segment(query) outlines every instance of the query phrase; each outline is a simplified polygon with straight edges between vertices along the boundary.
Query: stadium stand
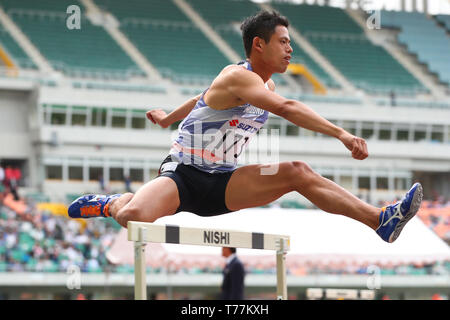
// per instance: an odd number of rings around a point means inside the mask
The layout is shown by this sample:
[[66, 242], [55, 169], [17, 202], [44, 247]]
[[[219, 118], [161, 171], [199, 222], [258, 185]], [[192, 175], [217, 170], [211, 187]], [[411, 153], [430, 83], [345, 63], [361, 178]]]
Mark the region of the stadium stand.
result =
[[431, 201], [423, 201], [421, 209], [419, 212], [419, 216], [424, 223], [431, 229], [441, 238], [450, 244], [450, 200], [446, 203], [443, 201]]
[[103, 0], [94, 1], [99, 7], [112, 13], [120, 22], [120, 29], [125, 34], [159, 71], [162, 75], [178, 83], [189, 82], [205, 83], [211, 81], [224, 66], [231, 63], [224, 55], [183, 13], [173, 2], [161, 0], [147, 2], [134, 0], [130, 2]]
[[382, 11], [381, 14], [383, 18], [381, 23], [382, 27], [400, 28], [401, 31], [398, 36], [398, 41], [407, 46], [409, 52], [416, 54], [419, 62], [427, 64], [430, 71], [436, 73], [441, 81], [445, 83], [450, 83], [450, 57], [448, 53], [450, 50], [450, 39], [445, 30], [437, 25], [434, 20], [427, 18], [424, 14], [416, 12], [404, 12]]
[[[0, 271], [60, 272], [66, 270], [69, 264], [78, 265], [83, 272], [103, 272], [105, 267], [108, 263], [105, 257], [105, 253], [118, 228], [114, 221], [93, 221], [85, 225], [69, 220], [64, 215], [54, 215], [50, 209], [41, 210], [30, 200], [23, 202], [25, 210], [14, 210], [6, 205], [0, 205], [0, 262]], [[4, 200], [11, 196], [7, 195]]]
[[383, 48], [372, 43], [364, 34], [362, 29], [340, 8], [328, 7], [313, 5], [296, 5], [285, 3], [272, 3], [273, 7], [289, 18], [292, 24], [301, 33], [346, 77], [357, 87], [369, 93], [388, 93], [393, 90], [398, 94], [424, 93], [425, 89], [420, 82], [416, 79], [396, 60]]
[[[246, 58], [241, 36], [240, 25], [244, 18], [249, 16], [257, 12], [262, 9], [251, 1], [227, 1], [215, 0], [211, 1], [207, 0], [188, 0], [189, 4], [198, 12], [202, 15], [220, 36], [243, 58]], [[310, 70], [327, 86], [336, 88], [340, 85], [330, 76], [299, 46], [291, 39], [291, 45], [293, 49], [292, 62], [304, 64]], [[278, 75], [275, 75], [274, 79], [278, 84], [278, 81], [282, 81]], [[228, 14], [223, 14], [225, 12]]]
[[447, 30], [448, 31], [450, 31], [450, 15], [446, 15], [438, 14], [440, 15], [436, 15], [435, 17], [438, 22], [443, 24]]
[[24, 51], [17, 43], [10, 34], [0, 22], [0, 46], [8, 55], [15, 63], [15, 64], [21, 68], [28, 69], [36, 69], [36, 65], [34, 63], [30, 58]]
[[[92, 24], [90, 20], [81, 15], [81, 29], [70, 29], [66, 25], [67, 16], [65, 12], [68, 6], [73, 5], [74, 1], [68, 0], [60, 1], [48, 0], [38, 1], [22, 0], [18, 1], [2, 0], [0, 4], [11, 18], [52, 65], [55, 70], [60, 70], [68, 76], [95, 77], [119, 79], [125, 79], [131, 76], [138, 76], [144, 74], [133, 61], [106, 32], [103, 27]], [[81, 3], [75, 2], [81, 7]]]

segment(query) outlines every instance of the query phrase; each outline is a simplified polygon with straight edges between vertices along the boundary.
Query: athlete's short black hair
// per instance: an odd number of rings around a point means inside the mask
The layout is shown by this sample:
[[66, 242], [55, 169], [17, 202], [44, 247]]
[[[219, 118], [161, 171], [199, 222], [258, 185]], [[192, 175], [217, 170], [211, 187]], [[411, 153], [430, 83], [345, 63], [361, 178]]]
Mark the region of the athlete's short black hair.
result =
[[279, 25], [287, 27], [289, 26], [289, 22], [287, 18], [281, 15], [275, 11], [271, 12], [263, 10], [254, 15], [247, 18], [241, 23], [242, 36], [246, 55], [249, 59], [251, 53], [252, 45], [254, 37], [258, 37], [263, 38], [265, 42], [269, 42], [271, 37], [275, 31], [275, 28]]

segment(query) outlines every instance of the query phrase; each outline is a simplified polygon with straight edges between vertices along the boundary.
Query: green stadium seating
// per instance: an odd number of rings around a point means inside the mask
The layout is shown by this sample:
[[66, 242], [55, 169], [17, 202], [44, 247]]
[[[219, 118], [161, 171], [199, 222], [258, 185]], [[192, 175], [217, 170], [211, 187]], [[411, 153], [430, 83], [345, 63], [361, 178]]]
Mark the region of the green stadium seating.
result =
[[158, 70], [162, 75], [179, 83], [188, 83], [197, 82], [202, 84], [210, 82], [222, 68], [230, 63], [220, 50], [206, 37], [172, 1], [158, 0], [152, 1], [134, 0], [130, 1], [110, 0], [95, 0], [96, 4], [112, 13], [121, 23], [120, 28], [136, 46]]
[[49, 260], [48, 259], [48, 263], [44, 265], [43, 272], [58, 272], [59, 270], [59, 266], [56, 262]]
[[87, 268], [87, 272], [92, 273], [101, 273], [103, 272], [102, 268], [97, 266], [98, 267], [94, 266], [88, 266]]
[[289, 18], [290, 22], [303, 34], [310, 32], [328, 33], [332, 32], [350, 34], [362, 34], [363, 31], [356, 22], [351, 19], [342, 9], [333, 7], [301, 4], [299, 5], [284, 3], [272, 3], [273, 8], [278, 10]]
[[16, 65], [21, 68], [28, 69], [35, 69], [37, 68], [33, 61], [30, 58], [24, 51], [17, 43], [10, 34], [4, 27], [0, 22], [0, 45], [7, 53]]
[[37, 264], [37, 260], [33, 258], [30, 258], [26, 264], [25, 266], [25, 270], [29, 272], [34, 272], [36, 269]]
[[[192, 25], [151, 25], [130, 24], [122, 28], [129, 38], [138, 48], [159, 70], [163, 75], [181, 83], [194, 81], [203, 82], [210, 82], [218, 73], [222, 68], [230, 63], [227, 59], [203, 34], [198, 28]], [[154, 46], [156, 42], [159, 46]]]
[[426, 90], [420, 82], [416, 79], [396, 60], [383, 48], [374, 44], [368, 40], [360, 26], [354, 21], [340, 8], [313, 5], [298, 5], [283, 3], [272, 3], [273, 7], [288, 17], [292, 25], [302, 34], [348, 79], [357, 87], [371, 93], [380, 93], [384, 94], [394, 91], [398, 94], [412, 94], [422, 92]]
[[291, 41], [291, 45], [293, 49], [292, 57], [291, 62], [294, 63], [300, 63], [306, 65], [309, 70], [326, 86], [332, 88], [339, 88], [341, 87], [338, 82], [327, 73], [302, 49], [298, 46], [295, 42]]
[[114, 230], [118, 230], [117, 231], [121, 229], [122, 227], [114, 218], [111, 217], [103, 219], [106, 224], [111, 226]]
[[260, 11], [262, 9], [257, 4], [247, 0], [234, 1], [224, 0], [187, 0], [188, 3], [210, 23], [214, 26], [227, 25], [233, 22], [240, 23], [243, 19]]
[[12, 259], [18, 262], [24, 262], [26, 258], [26, 253], [22, 250], [19, 248], [15, 248], [10, 251], [10, 255]]
[[[0, 4], [31, 41], [52, 65], [56, 69], [61, 71], [70, 76], [76, 76], [126, 79], [131, 76], [144, 74], [143, 72], [109, 35], [103, 27], [94, 25], [85, 17], [81, 3], [71, 0], [44, 0], [40, 1], [24, 0], [0, 0]], [[74, 4], [78, 5], [82, 8], [81, 21], [81, 29], [68, 29], [66, 23], [67, 15], [66, 11], [67, 7]]]
[[[445, 29], [439, 27], [434, 20], [427, 18], [424, 14], [417, 12], [405, 12], [383, 11], [381, 13], [382, 17], [381, 22], [382, 27], [399, 28], [401, 31], [398, 36], [398, 41], [406, 46], [411, 53], [416, 54], [419, 61], [427, 65], [430, 71], [436, 73], [441, 81], [450, 85], [450, 39]], [[445, 16], [445, 21], [448, 21], [448, 16]]]
[[76, 0], [37, 0], [39, 1], [33, 0], [0, 0], [0, 5], [7, 11], [15, 9], [23, 9], [27, 10], [30, 9], [44, 11], [50, 11], [64, 13], [65, 15], [67, 8], [71, 5], [82, 5]]
[[190, 22], [189, 18], [171, 1], [165, 0], [129, 0], [125, 1], [121, 0], [93, 0], [97, 5], [104, 10], [111, 12], [120, 21], [125, 21], [128, 19], [163, 21], [167, 21]]
[[70, 203], [74, 201], [76, 199], [81, 196], [81, 194], [75, 193], [68, 193], [64, 196], [66, 196], [66, 203]]
[[[0, 208], [0, 219], [5, 220], [9, 219], [8, 218], [7, 212], [6, 211], [2, 205]], [[1, 245], [0, 247], [1, 249]]]
[[302, 204], [295, 200], [283, 200], [282, 202], [281, 200], [280, 206], [281, 208], [292, 209], [306, 209], [306, 206]]
[[34, 239], [27, 233], [23, 232], [22, 231], [19, 235], [19, 244], [20, 248], [24, 251], [31, 251], [35, 243]]
[[448, 31], [450, 32], [450, 15], [439, 14], [435, 16], [435, 17], [438, 22], [443, 24], [447, 30]]
[[36, 203], [41, 202], [50, 202], [50, 197], [47, 195], [43, 193], [39, 192], [30, 192], [25, 195], [25, 197], [29, 200], [31, 200]]
[[128, 265], [124, 264], [122, 265], [118, 265], [115, 270], [115, 272], [121, 274], [134, 273], [134, 266], [132, 265]]
[[418, 81], [413, 77], [394, 59], [381, 47], [372, 45], [370, 41], [362, 37], [354, 39], [342, 39], [324, 36], [318, 37], [310, 37], [310, 42], [328, 58], [333, 65], [337, 68], [357, 87], [369, 92], [376, 93], [388, 93], [392, 90], [400, 94], [408, 94], [411, 92], [419, 91], [423, 88]]

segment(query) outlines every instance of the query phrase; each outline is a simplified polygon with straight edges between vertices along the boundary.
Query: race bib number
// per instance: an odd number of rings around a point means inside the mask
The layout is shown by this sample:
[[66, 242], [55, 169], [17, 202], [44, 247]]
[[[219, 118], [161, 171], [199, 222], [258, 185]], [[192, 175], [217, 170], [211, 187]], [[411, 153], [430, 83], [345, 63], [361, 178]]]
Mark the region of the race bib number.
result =
[[211, 132], [210, 139], [205, 148], [207, 150], [222, 160], [215, 163], [231, 163], [236, 164], [238, 158], [248, 144], [250, 138], [258, 132], [262, 124], [240, 118], [234, 117], [226, 123], [219, 129], [215, 132]]

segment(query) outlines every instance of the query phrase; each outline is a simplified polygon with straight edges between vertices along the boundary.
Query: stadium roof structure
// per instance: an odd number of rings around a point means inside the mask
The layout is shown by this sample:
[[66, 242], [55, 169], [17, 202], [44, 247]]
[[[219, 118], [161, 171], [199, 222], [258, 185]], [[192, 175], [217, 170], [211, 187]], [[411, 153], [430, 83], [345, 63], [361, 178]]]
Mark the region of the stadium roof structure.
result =
[[[414, 217], [403, 230], [401, 235], [395, 242], [390, 244], [383, 241], [373, 230], [361, 223], [344, 216], [327, 213], [319, 210], [268, 208], [253, 208], [214, 217], [200, 217], [190, 213], [184, 212], [158, 219], [155, 223], [177, 225], [191, 227], [207, 227], [223, 229], [291, 235], [291, 249], [288, 253], [286, 260], [287, 266], [303, 263], [355, 263], [359, 264], [370, 263], [391, 263], [395, 264], [406, 263], [423, 263], [450, 260], [450, 247], [421, 221], [419, 217]], [[153, 266], [167, 266], [169, 262], [188, 266], [223, 266], [224, 260], [221, 256], [221, 249], [216, 247], [210, 247], [168, 244], [151, 244], [147, 245], [147, 264]], [[133, 264], [133, 249], [132, 242], [127, 241], [126, 229], [122, 229], [107, 255], [110, 262], [118, 264]], [[273, 255], [263, 250], [238, 249], [238, 256], [248, 265], [256, 266], [263, 265], [270, 266], [274, 260]]]

